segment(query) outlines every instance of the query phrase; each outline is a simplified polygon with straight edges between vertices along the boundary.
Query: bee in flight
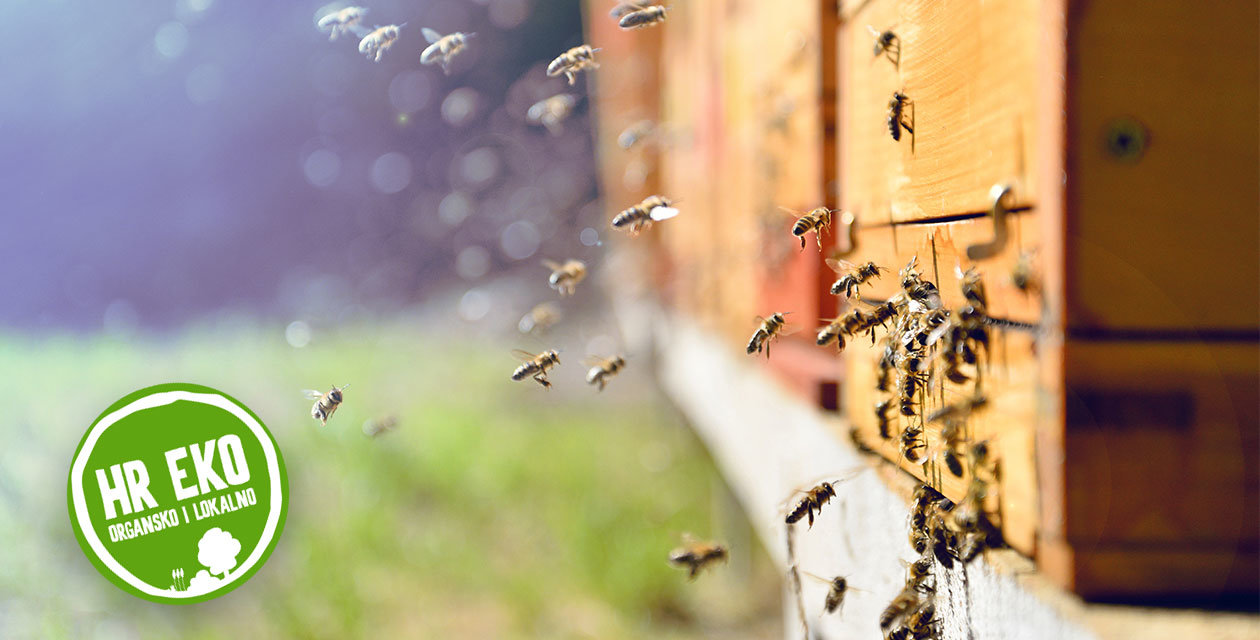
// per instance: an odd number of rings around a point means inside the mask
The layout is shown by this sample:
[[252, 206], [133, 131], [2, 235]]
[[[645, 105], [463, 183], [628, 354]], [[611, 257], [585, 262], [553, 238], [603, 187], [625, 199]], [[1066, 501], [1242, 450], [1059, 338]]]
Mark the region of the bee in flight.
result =
[[875, 39], [874, 50], [874, 56], [878, 57], [883, 54], [898, 68], [900, 60], [900, 41], [897, 35], [890, 29], [880, 31], [869, 25], [866, 28]]
[[785, 331], [786, 320], [785, 315], [791, 312], [777, 312], [766, 318], [758, 316], [754, 319], [759, 325], [747, 344], [746, 350], [748, 354], [760, 353], [764, 348], [767, 359], [770, 355], [770, 342], [781, 335], [790, 335], [794, 331]]
[[621, 132], [618, 137], [618, 145], [623, 149], [629, 150], [637, 144], [655, 133], [656, 127], [654, 122], [648, 119], [644, 119], [633, 123]]
[[422, 28], [423, 37], [431, 44], [422, 51], [420, 60], [423, 65], [439, 64], [449, 76], [449, 66], [452, 59], [466, 47], [468, 39], [476, 34], [456, 32], [444, 36], [430, 28]]
[[332, 386], [330, 391], [326, 393], [315, 390], [304, 390], [303, 393], [307, 398], [316, 400], [311, 410], [311, 416], [321, 422], [321, 426], [326, 426], [327, 422], [332, 416], [343, 401], [343, 391], [350, 385], [346, 384], [341, 387]]
[[555, 324], [560, 321], [562, 314], [552, 303], [543, 302], [535, 306], [521, 318], [518, 324], [519, 331], [524, 334], [543, 335]]
[[802, 251], [806, 245], [805, 235], [812, 231], [816, 233], [816, 239], [819, 249], [822, 250], [821, 238], [822, 232], [830, 226], [834, 214], [838, 211], [824, 207], [819, 207], [803, 214], [797, 211], [783, 207], [779, 208], [797, 218], [792, 227], [792, 235], [800, 239]]
[[559, 292], [561, 296], [573, 295], [577, 286], [587, 275], [587, 269], [584, 262], [571, 258], [562, 264], [549, 260], [543, 260], [542, 264], [551, 271], [548, 282], [551, 287]]
[[523, 363], [514, 370], [511, 379], [518, 382], [529, 376], [545, 388], [550, 388], [551, 384], [547, 378], [547, 371], [560, 363], [557, 350], [551, 349], [535, 355], [522, 350], [513, 350], [512, 354]]
[[591, 385], [597, 385], [599, 391], [603, 391], [608, 379], [618, 374], [625, 365], [624, 357], [620, 355], [615, 355], [608, 358], [590, 357], [582, 362], [590, 367], [586, 379], [587, 383]]
[[392, 415], [388, 415], [378, 418], [370, 419], [364, 422], [362, 429], [365, 435], [372, 437], [376, 437], [387, 432], [391, 431], [397, 426], [398, 422], [397, 418]]
[[563, 74], [567, 79], [569, 84], [573, 85], [576, 81], [576, 73], [587, 68], [598, 68], [598, 63], [594, 60], [594, 55], [599, 49], [585, 44], [572, 48], [557, 57], [549, 64], [546, 72], [549, 77], [555, 77]]
[[899, 91], [894, 93], [892, 98], [889, 102], [888, 109], [887, 125], [894, 140], [899, 142], [901, 135], [901, 128], [914, 135], [913, 118], [905, 113], [907, 104], [913, 109], [913, 102], [908, 99], [906, 95]]
[[389, 49], [399, 38], [401, 27], [406, 25], [389, 25], [382, 27], [378, 27], [362, 38], [359, 45], [359, 51], [376, 62], [380, 61], [385, 51]]
[[856, 293], [860, 297], [859, 288], [873, 279], [880, 277], [880, 272], [889, 270], [875, 265], [872, 261], [861, 265], [857, 265], [846, 261], [829, 258], [825, 262], [832, 270], [843, 275], [832, 284], [829, 292], [833, 295], [844, 295], [847, 299]]
[[361, 36], [366, 35], [366, 29], [359, 25], [368, 12], [367, 8], [355, 6], [349, 6], [325, 15], [318, 21], [317, 25], [320, 30], [330, 32], [330, 41], [335, 41], [342, 35], [352, 33]]
[[1031, 293], [1036, 293], [1040, 288], [1039, 280], [1034, 270], [1033, 261], [1035, 250], [1021, 251], [1010, 275], [1010, 281], [1017, 289], [1026, 294]]
[[563, 131], [561, 124], [571, 113], [576, 103], [576, 98], [568, 94], [558, 94], [539, 101], [532, 105], [527, 112], [527, 119], [530, 123], [543, 125], [552, 135], [560, 135]]
[[714, 542], [704, 542], [696, 540], [689, 534], [683, 533], [683, 546], [675, 549], [669, 554], [669, 562], [674, 565], [688, 569], [688, 578], [693, 581], [703, 568], [715, 562], [726, 560], [728, 556], [728, 550], [724, 545]]
[[833, 613], [840, 609], [849, 590], [859, 590], [848, 585], [846, 577], [838, 576], [831, 579], [827, 579], [807, 571], [801, 571], [806, 575], [818, 581], [825, 583], [829, 585], [829, 589], [824, 602], [824, 608], [827, 613]]
[[837, 496], [832, 483], [825, 481], [805, 492], [805, 496], [799, 500], [793, 508], [786, 514], [785, 523], [791, 525], [808, 516], [809, 529], [813, 525], [815, 512], [821, 513], [822, 506], [828, 502], [831, 498]]
[[679, 210], [671, 205], [675, 204], [668, 198], [657, 195], [652, 195], [637, 204], [625, 209], [614, 217], [611, 222], [613, 228], [628, 230], [632, 235], [636, 235], [654, 222], [666, 220], [679, 215]]
[[834, 341], [836, 345], [838, 352], [843, 352], [846, 346], [846, 340], [844, 336], [844, 326], [843, 317], [840, 317], [829, 320], [827, 324], [820, 329], [817, 335], [816, 344], [820, 346], [826, 346]]
[[666, 7], [658, 5], [644, 5], [630, 2], [635, 6], [619, 17], [619, 27], [626, 30], [647, 27], [664, 22], [666, 18]]

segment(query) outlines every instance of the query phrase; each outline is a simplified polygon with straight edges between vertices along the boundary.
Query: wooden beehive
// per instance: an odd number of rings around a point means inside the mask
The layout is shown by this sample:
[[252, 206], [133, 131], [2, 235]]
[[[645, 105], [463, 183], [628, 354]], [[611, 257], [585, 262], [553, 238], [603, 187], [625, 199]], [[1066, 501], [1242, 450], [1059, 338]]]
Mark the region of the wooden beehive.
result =
[[[835, 275], [822, 263], [828, 253], [893, 269], [862, 291], [870, 299], [884, 299], [900, 290], [895, 271], [916, 256], [920, 273], [937, 283], [947, 308], [961, 302], [956, 268], [974, 267], [983, 275], [996, 327], [983, 382], [989, 406], [970, 423], [976, 438], [990, 438], [1001, 462], [999, 488], [990, 506], [1006, 541], [1066, 587], [1092, 598], [1205, 597], [1256, 592], [1260, 522], [1257, 474], [1260, 341], [1257, 113], [1257, 7], [1227, 3], [1119, 2], [912, 0], [764, 3], [733, 0], [672, 6], [666, 25], [621, 33], [594, 0], [589, 3], [593, 43], [655, 65], [636, 89], [602, 93], [595, 100], [606, 189], [622, 160], [610, 143], [629, 105], [669, 126], [670, 135], [655, 159], [652, 188], [681, 200], [684, 214], [656, 231], [650, 263], [670, 265], [661, 287], [672, 307], [741, 348], [753, 329], [752, 315], [786, 310], [804, 331], [775, 344], [770, 366], [808, 401], [839, 412], [878, 453], [923, 479], [925, 472], [876, 435], [874, 378], [879, 346], [854, 338], [842, 356], [812, 345], [815, 320], [843, 312], [843, 303], [825, 292]], [[777, 208], [807, 209], [826, 204], [855, 214], [853, 229], [834, 225], [820, 252], [811, 239], [803, 252], [789, 231], [792, 220]], [[898, 91], [908, 96], [914, 132], [894, 142], [887, 125], [888, 100]], [[970, 386], [935, 383], [923, 406], [930, 409], [970, 394]], [[900, 59], [874, 55], [872, 29], [896, 33]], [[1004, 234], [997, 234], [991, 189], [1010, 186]], [[1036, 276], [1034, 288], [1017, 288], [1011, 276], [1022, 259]], [[942, 476], [945, 495], [960, 500], [968, 480]], [[631, 81], [603, 70], [601, 88]], [[984, 258], [969, 258], [969, 248], [991, 245]]]

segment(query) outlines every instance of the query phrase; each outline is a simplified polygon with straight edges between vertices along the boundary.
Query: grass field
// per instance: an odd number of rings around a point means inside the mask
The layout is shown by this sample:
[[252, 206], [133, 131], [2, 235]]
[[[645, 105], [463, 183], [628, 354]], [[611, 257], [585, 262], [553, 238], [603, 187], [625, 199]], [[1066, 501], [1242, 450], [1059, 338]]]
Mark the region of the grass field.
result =
[[[6, 373], [7, 414], [0, 430], [0, 637], [165, 637], [222, 638], [289, 637], [577, 638], [768, 637], [781, 633], [778, 578], [733, 505], [703, 449], [645, 379], [628, 371], [600, 395], [580, 382], [584, 368], [567, 360], [554, 377], [554, 391], [508, 380], [513, 364], [502, 349], [468, 337], [438, 341], [413, 325], [363, 325], [324, 335], [300, 350], [286, 344], [282, 328], [239, 322], [228, 328], [184, 330], [176, 334], [125, 339], [94, 335], [0, 336], [0, 370]], [[108, 404], [136, 388], [168, 381], [190, 381], [218, 388], [250, 406], [270, 427], [282, 450], [293, 488], [287, 523], [275, 554], [250, 582], [218, 600], [191, 606], [156, 605], [123, 593], [100, 576], [81, 553], [71, 531], [64, 501], [68, 463], [86, 427]], [[721, 537], [733, 545], [733, 560], [691, 583], [664, 561], [682, 531]], [[351, 383], [343, 406], [324, 430], [312, 419], [299, 389]], [[362, 433], [365, 419], [396, 415], [398, 428], [373, 440]]]

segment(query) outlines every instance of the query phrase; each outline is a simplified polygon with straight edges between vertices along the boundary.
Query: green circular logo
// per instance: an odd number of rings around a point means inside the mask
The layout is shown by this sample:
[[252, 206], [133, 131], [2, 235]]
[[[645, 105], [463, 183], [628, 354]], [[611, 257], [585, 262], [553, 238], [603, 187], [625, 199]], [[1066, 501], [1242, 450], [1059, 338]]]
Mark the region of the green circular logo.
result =
[[201, 385], [174, 383], [141, 389], [115, 402], [95, 420], [83, 438], [71, 464], [68, 488], [69, 515], [81, 548], [100, 572], [123, 590], [152, 601], [170, 603], [200, 602], [225, 594], [248, 579], [267, 559], [279, 538], [286, 514], [288, 485], [283, 460], [273, 438], [255, 414], [228, 395]]

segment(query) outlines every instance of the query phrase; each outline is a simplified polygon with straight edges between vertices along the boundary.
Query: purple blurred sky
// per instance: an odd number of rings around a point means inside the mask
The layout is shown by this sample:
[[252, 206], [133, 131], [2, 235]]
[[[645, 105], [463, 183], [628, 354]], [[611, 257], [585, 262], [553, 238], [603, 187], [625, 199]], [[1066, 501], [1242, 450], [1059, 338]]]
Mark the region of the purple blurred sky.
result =
[[[411, 303], [444, 278], [475, 280], [501, 267], [578, 246], [575, 219], [595, 196], [585, 100], [561, 137], [523, 123], [530, 103], [557, 92], [585, 93], [541, 72], [550, 57], [581, 41], [577, 0], [452, 0], [367, 2], [370, 24], [409, 23], [378, 65], [357, 54], [357, 37], [332, 42], [313, 25], [322, 2], [241, 2], [237, 0], [8, 1], [0, 34], [3, 145], [0, 187], [7, 196], [0, 257], [4, 278], [0, 325], [97, 329], [110, 314], [146, 326], [172, 326], [224, 309], [333, 321], [347, 307]], [[447, 77], [436, 67], [420, 67], [421, 26], [479, 33]]]

